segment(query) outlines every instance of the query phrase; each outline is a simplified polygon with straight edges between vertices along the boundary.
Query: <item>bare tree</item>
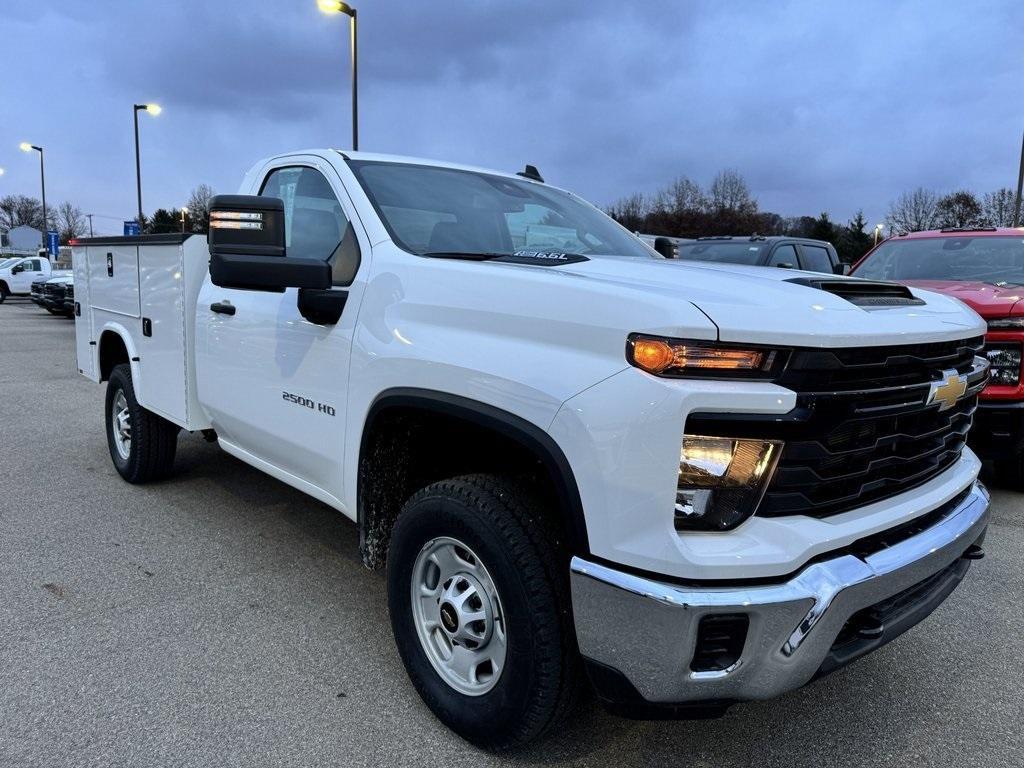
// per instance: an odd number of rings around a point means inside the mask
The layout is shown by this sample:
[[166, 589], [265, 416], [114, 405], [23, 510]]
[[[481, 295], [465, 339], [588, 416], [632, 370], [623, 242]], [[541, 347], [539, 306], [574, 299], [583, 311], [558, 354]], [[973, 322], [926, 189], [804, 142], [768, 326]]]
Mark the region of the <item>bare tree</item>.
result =
[[701, 211], [706, 210], [708, 203], [707, 196], [699, 185], [684, 176], [679, 176], [667, 186], [657, 192], [651, 205], [655, 210], [673, 213], [680, 213], [690, 211]]
[[725, 169], [718, 174], [712, 182], [710, 189], [710, 204], [713, 209], [719, 211], [729, 211], [744, 215], [756, 214], [758, 205], [742, 175], [734, 169]]
[[942, 197], [936, 204], [936, 210], [938, 217], [938, 226], [942, 228], [961, 229], [980, 226], [982, 215], [982, 207], [978, 200], [971, 192], [964, 190], [958, 190]]
[[85, 219], [80, 208], [69, 201], [64, 201], [58, 206], [56, 216], [60, 241], [65, 244], [70, 240], [84, 235], [86, 228]]
[[192, 231], [198, 233], [207, 233], [209, 226], [209, 218], [210, 202], [215, 193], [212, 187], [204, 183], [194, 188], [191, 193], [187, 204], [188, 214], [192, 224]]
[[652, 212], [653, 208], [651, 201], [644, 195], [639, 192], [614, 202], [609, 208], [607, 213], [628, 229], [635, 230], [639, 229], [648, 215]]
[[892, 231], [898, 233], [934, 229], [938, 222], [938, 197], [935, 192], [919, 186], [914, 191], [902, 193], [891, 205], [886, 217], [886, 223]]
[[984, 194], [982, 200], [982, 220], [985, 225], [995, 227], [1012, 227], [1014, 222], [1014, 214], [1015, 194], [1010, 188], [1002, 188], [995, 191]]
[[[0, 199], [0, 229], [9, 230], [18, 226], [27, 225], [43, 231], [44, 228], [41, 203], [38, 199], [20, 195], [8, 195]], [[48, 211], [48, 217], [52, 219], [52, 212]]]

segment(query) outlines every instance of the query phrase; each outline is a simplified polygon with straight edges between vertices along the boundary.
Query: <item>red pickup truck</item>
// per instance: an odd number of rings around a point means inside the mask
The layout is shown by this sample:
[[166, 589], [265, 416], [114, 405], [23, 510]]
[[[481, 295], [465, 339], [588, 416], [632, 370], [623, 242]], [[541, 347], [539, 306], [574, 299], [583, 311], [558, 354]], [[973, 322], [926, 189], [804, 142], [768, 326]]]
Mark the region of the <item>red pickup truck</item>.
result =
[[1021, 380], [1022, 343], [1024, 339], [1024, 229], [990, 228], [986, 229], [920, 231], [887, 239], [863, 257], [851, 271], [854, 276], [869, 279], [894, 281], [910, 286], [939, 292], [960, 299], [987, 320], [984, 352], [991, 364], [991, 380], [981, 396], [968, 442], [981, 457], [993, 460], [998, 475], [1009, 484], [1024, 489], [1024, 387]]

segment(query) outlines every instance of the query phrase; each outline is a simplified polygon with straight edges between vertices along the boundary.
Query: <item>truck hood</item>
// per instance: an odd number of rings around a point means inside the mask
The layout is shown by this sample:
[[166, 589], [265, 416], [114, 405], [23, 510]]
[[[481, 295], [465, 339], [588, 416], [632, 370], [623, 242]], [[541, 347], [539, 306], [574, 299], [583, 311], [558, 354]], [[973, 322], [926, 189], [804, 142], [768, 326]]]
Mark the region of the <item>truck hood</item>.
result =
[[847, 346], [903, 344], [957, 339], [984, 334], [986, 326], [980, 317], [964, 304], [935, 292], [912, 288], [913, 295], [926, 303], [922, 305], [886, 307], [862, 307], [819, 288], [791, 282], [795, 279], [854, 280], [850, 278], [786, 269], [718, 264], [694, 264], [683, 261], [605, 257], [557, 268], [587, 278], [620, 284], [623, 290], [647, 289], [652, 300], [689, 301], [717, 326], [720, 341], [815, 346]]
[[902, 285], [934, 291], [961, 300], [986, 319], [1002, 318], [1024, 311], [1024, 306], [1020, 306], [1021, 299], [1024, 298], [1024, 286], [1014, 285], [1001, 286], [989, 283], [966, 281], [921, 280], [901, 280]]

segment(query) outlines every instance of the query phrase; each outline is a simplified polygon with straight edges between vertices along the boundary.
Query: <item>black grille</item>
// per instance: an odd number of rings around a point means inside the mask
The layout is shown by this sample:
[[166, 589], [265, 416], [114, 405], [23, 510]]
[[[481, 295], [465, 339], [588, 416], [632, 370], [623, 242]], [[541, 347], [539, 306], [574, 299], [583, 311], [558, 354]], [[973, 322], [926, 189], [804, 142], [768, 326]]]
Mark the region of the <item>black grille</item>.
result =
[[792, 354], [787, 368], [778, 383], [798, 393], [796, 409], [782, 417], [760, 417], [694, 414], [687, 425], [687, 433], [784, 439], [785, 443], [777, 468], [756, 514], [763, 516], [805, 515], [824, 517], [896, 495], [925, 482], [953, 464], [961, 454], [986, 377], [979, 373], [970, 383], [966, 395], [948, 410], [940, 411], [938, 405], [926, 405], [930, 384], [946, 369], [969, 373], [984, 341], [980, 338], [924, 345], [826, 350], [797, 349]]
[[44, 286], [44, 294], [53, 299], [62, 299], [65, 293], [65, 286], [62, 284], [49, 284], [49, 283]]

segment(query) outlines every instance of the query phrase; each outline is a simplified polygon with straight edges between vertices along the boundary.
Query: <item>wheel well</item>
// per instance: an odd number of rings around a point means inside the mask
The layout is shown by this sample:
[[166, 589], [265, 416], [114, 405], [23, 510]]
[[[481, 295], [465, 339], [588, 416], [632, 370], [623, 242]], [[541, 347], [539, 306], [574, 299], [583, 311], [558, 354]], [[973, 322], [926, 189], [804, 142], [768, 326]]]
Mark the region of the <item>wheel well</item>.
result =
[[99, 341], [99, 359], [100, 381], [108, 380], [114, 367], [123, 363], [130, 363], [130, 358], [125, 343], [118, 333], [109, 330], [103, 332]]
[[570, 553], [586, 554], [588, 546], [580, 496], [566, 458], [548, 434], [527, 421], [496, 408], [455, 396], [421, 390], [397, 390], [376, 399], [364, 424], [358, 472], [358, 508], [361, 553], [365, 564], [372, 569], [385, 564], [392, 527], [404, 503], [418, 490], [438, 480], [471, 473], [490, 473], [513, 477], [534, 492], [555, 518], [553, 529], [559, 531]]

